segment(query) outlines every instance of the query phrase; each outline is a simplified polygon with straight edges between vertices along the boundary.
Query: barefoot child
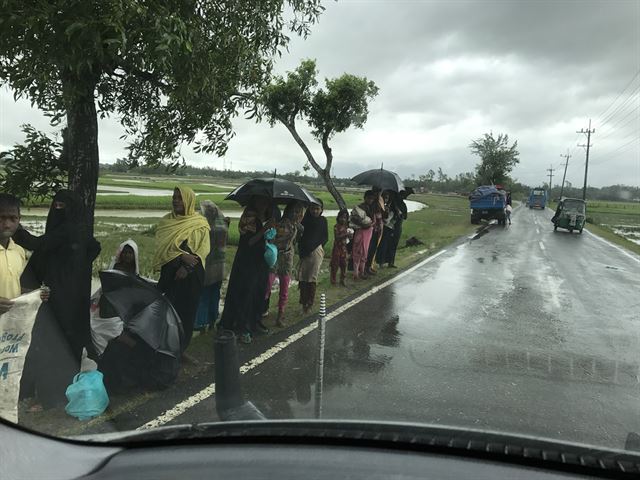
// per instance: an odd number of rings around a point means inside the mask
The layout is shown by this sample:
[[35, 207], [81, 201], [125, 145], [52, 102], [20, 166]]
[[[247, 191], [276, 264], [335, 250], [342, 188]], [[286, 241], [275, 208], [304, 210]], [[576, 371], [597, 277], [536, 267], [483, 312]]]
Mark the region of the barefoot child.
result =
[[348, 210], [341, 210], [338, 214], [336, 224], [334, 228], [334, 241], [330, 266], [331, 270], [331, 282], [334, 286], [336, 283], [336, 276], [339, 268], [340, 272], [340, 285], [345, 286], [345, 281], [347, 261], [347, 249], [349, 220], [350, 216]]

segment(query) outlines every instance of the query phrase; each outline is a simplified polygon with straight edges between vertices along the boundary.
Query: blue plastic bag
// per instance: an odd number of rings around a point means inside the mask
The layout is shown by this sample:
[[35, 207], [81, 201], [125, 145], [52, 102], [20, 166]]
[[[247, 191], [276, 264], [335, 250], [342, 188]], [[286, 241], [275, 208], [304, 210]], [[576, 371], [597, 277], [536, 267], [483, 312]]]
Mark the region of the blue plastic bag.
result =
[[270, 228], [264, 233], [264, 237], [266, 241], [264, 256], [265, 261], [270, 268], [274, 267], [277, 261], [278, 252], [277, 251], [277, 247], [269, 241], [274, 239], [276, 235], [276, 231], [274, 228]]
[[97, 370], [78, 373], [74, 378], [72, 384], [67, 387], [66, 392], [66, 396], [68, 400], [65, 410], [68, 414], [81, 420], [87, 420], [100, 415], [105, 411], [109, 403], [109, 398], [103, 382], [103, 374]]
[[275, 267], [277, 260], [278, 253], [277, 251], [277, 247], [273, 244], [267, 242], [264, 254], [264, 258], [269, 268]]

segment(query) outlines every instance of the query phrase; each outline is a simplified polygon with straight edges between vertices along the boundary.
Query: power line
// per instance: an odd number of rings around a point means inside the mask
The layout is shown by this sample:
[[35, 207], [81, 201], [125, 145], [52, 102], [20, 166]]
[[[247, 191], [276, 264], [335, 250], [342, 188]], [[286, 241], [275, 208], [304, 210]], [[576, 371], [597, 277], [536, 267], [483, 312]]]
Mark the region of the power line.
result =
[[617, 96], [611, 104], [599, 115], [596, 118], [602, 119], [603, 117], [607, 112], [617, 101], [624, 93], [628, 88], [635, 80], [636, 78], [640, 76], [640, 68], [636, 73], [623, 89]]
[[598, 157], [597, 158], [596, 162], [591, 162], [598, 165], [599, 165], [607, 162], [617, 157], [629, 147], [639, 140], [640, 138], [635, 138], [630, 141], [622, 145], [617, 148], [606, 153]]
[[640, 85], [629, 94], [626, 100], [622, 103], [614, 110], [604, 118], [600, 120], [600, 125], [603, 126], [608, 123], [618, 115], [623, 113], [629, 106], [632, 106], [637, 99], [636, 95], [640, 90]]
[[615, 130], [616, 126], [620, 122], [625, 120], [640, 109], [640, 101], [637, 106], [633, 109], [628, 112], [625, 113], [627, 114], [623, 116], [625, 117], [619, 117], [613, 123], [609, 124], [607, 128], [610, 128]]
[[623, 128], [636, 122], [640, 122], [640, 115], [632, 118], [623, 124], [619, 125], [618, 129], [610, 129], [606, 134], [599, 138], [604, 139], [605, 139], [615, 135], [616, 134], [622, 130]]
[[601, 156], [605, 157], [610, 155], [621, 150], [634, 143], [640, 140], [640, 137], [636, 137], [612, 150], [610, 150]]
[[[617, 137], [619, 141], [623, 141], [628, 138], [635, 136], [637, 139], [640, 135], [640, 131], [639, 133], [637, 130], [631, 130], [624, 136]], [[606, 138], [602, 138], [600, 143], [601, 143], [605, 140], [609, 141], [613, 139], [610, 139], [611, 135], [608, 135], [610, 136]], [[625, 133], [623, 132], [616, 132], [619, 133]]]

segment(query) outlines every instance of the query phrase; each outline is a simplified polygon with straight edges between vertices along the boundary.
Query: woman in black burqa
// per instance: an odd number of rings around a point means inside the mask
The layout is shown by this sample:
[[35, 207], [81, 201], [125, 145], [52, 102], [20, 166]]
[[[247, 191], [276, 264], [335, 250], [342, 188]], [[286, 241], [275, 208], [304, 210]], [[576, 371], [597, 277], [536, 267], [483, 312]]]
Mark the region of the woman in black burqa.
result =
[[65, 403], [65, 390], [79, 371], [84, 347], [92, 359], [96, 357], [90, 334], [90, 299], [92, 262], [100, 252], [100, 244], [92, 235], [87, 223], [84, 207], [79, 197], [69, 190], [59, 190], [54, 197], [48, 214], [44, 235], [37, 237], [22, 229], [17, 231], [14, 240], [26, 249], [33, 251], [21, 279], [24, 288], [31, 289], [39, 288], [43, 284], [51, 289], [49, 301], [39, 308], [32, 334], [32, 342], [26, 358], [21, 387], [21, 397], [36, 396], [35, 409], [52, 407]]
[[261, 315], [264, 309], [265, 299], [265, 291], [268, 283], [269, 267], [264, 259], [265, 247], [265, 233], [275, 225], [274, 210], [271, 199], [263, 196], [252, 196], [239, 221], [238, 227], [240, 235], [238, 246], [228, 283], [221, 323], [224, 329], [235, 331], [240, 342], [247, 344], [252, 342], [253, 335], [257, 333], [263, 333], [266, 329], [261, 322]]

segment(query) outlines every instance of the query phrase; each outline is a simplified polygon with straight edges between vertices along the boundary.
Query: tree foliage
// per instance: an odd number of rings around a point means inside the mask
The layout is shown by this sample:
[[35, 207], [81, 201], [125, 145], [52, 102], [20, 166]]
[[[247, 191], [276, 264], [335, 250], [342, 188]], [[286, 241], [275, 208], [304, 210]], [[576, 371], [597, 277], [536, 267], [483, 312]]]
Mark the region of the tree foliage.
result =
[[132, 165], [141, 162], [178, 164], [182, 161], [181, 146], [194, 143], [199, 151], [223, 155], [233, 134], [231, 121], [239, 106], [245, 106], [246, 94], [258, 93], [269, 80], [273, 60], [288, 44], [288, 33], [306, 35], [323, 9], [319, 0], [122, 0], [0, 0], [0, 84], [7, 84], [18, 98], [24, 97], [48, 115], [54, 125], [66, 120], [68, 128], [69, 182], [92, 208], [98, 166], [97, 117], [115, 116], [123, 125], [128, 146], [128, 160]]
[[24, 144], [18, 144], [8, 151], [0, 153], [0, 162], [3, 168], [0, 172], [0, 191], [11, 193], [23, 199], [34, 200], [41, 200], [48, 197], [49, 193], [65, 186], [68, 173], [68, 167], [65, 155], [63, 151], [63, 143], [61, 138], [52, 138], [37, 130], [32, 125], [22, 125], [21, 128], [26, 137]]
[[472, 153], [480, 157], [480, 162], [476, 167], [476, 179], [478, 184], [482, 185], [499, 184], [506, 183], [509, 179], [508, 175], [519, 162], [519, 153], [517, 149], [517, 140], [510, 146], [508, 134], [499, 134], [495, 138], [492, 132], [480, 138], [473, 141], [469, 147]]
[[[341, 133], [352, 127], [362, 129], [368, 118], [368, 103], [378, 94], [378, 87], [367, 78], [346, 74], [334, 79], [326, 79], [324, 88], [318, 88], [316, 64], [315, 60], [304, 60], [295, 70], [287, 73], [286, 77], [277, 77], [267, 86], [259, 97], [254, 113], [259, 120], [265, 118], [271, 126], [281, 123], [286, 127], [305, 154], [307, 161], [322, 178], [327, 188], [341, 208], [345, 208], [345, 203], [340, 194], [336, 189], [331, 178], [331, 170], [333, 163], [333, 153], [328, 141], [337, 133]], [[322, 146], [325, 156], [324, 165], [317, 161], [297, 130], [296, 123], [298, 119], [304, 120], [311, 127], [313, 136]]]

